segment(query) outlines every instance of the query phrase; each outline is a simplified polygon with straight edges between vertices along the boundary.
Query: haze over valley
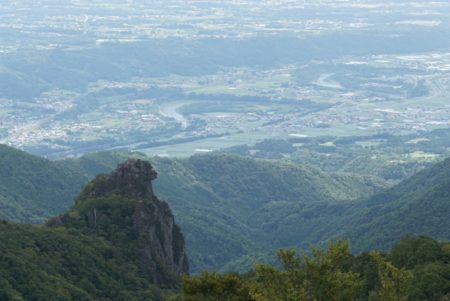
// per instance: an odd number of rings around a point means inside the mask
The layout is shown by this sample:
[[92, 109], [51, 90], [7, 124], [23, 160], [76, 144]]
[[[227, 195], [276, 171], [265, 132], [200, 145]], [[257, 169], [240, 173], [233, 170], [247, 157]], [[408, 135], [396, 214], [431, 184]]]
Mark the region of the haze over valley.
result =
[[180, 1], [152, 2], [151, 6], [139, 1], [111, 2], [74, 1], [62, 4], [58, 1], [22, 1], [1, 4], [2, 21], [1, 67], [0, 142], [45, 156], [62, 157], [109, 149], [127, 149], [141, 151], [150, 155], [183, 156], [245, 144], [254, 144], [270, 138], [333, 136], [365, 136], [383, 133], [399, 135], [425, 132], [449, 126], [448, 116], [450, 108], [446, 101], [450, 61], [448, 33], [450, 29], [446, 13], [450, 8], [447, 2], [422, 3], [411, 1], [267, 1], [188, 2]]

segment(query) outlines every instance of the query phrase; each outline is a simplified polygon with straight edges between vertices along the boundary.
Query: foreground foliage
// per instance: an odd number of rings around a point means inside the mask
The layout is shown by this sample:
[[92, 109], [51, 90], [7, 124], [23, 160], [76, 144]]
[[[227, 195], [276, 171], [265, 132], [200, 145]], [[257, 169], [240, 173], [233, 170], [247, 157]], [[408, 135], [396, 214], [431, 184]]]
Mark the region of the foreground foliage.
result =
[[400, 241], [387, 255], [373, 251], [353, 256], [346, 241], [338, 241], [329, 244], [328, 248], [324, 250], [312, 248], [310, 255], [298, 255], [292, 250], [280, 250], [277, 255], [281, 262], [281, 267], [259, 263], [253, 270], [244, 275], [211, 273], [205, 272], [195, 277], [186, 277], [184, 281], [183, 294], [186, 301], [210, 301], [221, 300], [244, 301], [347, 301], [351, 300], [364, 301], [445, 301], [450, 297], [450, 244], [441, 243], [426, 237], [407, 237]]

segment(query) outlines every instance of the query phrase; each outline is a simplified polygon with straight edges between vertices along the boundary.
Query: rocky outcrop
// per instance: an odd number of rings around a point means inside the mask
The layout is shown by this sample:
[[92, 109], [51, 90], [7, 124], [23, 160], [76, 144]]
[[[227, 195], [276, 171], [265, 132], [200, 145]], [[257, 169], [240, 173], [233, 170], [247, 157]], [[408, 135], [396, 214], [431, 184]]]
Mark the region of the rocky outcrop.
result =
[[111, 241], [128, 257], [133, 257], [144, 271], [149, 274], [155, 284], [162, 286], [172, 286], [179, 282], [181, 274], [188, 274], [188, 260], [186, 255], [184, 238], [179, 227], [175, 224], [174, 217], [167, 203], [160, 200], [154, 195], [151, 181], [157, 178], [157, 174], [148, 161], [133, 159], [120, 164], [111, 174], [97, 176], [92, 182], [88, 184], [77, 200], [74, 206], [67, 214], [49, 221], [49, 225], [57, 226], [74, 227], [86, 233], [100, 235]]
[[151, 181], [155, 180], [158, 177], [156, 172], [148, 161], [136, 159], [131, 159], [118, 165], [116, 169], [108, 175], [102, 175], [103, 179], [87, 187], [88, 191], [90, 197], [101, 197], [113, 193], [117, 193], [129, 198], [152, 199], [157, 199], [153, 192]]
[[174, 277], [188, 273], [188, 263], [185, 251], [185, 245], [183, 236], [180, 229], [174, 222], [174, 218], [166, 202], [155, 202], [148, 204], [142, 201], [136, 203], [133, 219], [134, 226], [142, 240], [142, 247], [140, 251], [146, 267], [151, 271], [154, 282], [160, 284], [165, 284], [171, 282]]

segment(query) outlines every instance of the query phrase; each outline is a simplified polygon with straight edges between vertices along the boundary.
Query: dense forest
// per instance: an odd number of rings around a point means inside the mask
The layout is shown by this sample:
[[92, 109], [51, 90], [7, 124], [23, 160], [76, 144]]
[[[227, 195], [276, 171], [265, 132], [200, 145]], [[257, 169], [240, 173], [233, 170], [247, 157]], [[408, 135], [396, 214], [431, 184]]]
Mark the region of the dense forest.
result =
[[399, 242], [387, 253], [380, 253], [376, 251], [365, 252], [358, 255], [352, 255], [347, 241], [337, 241], [330, 243], [326, 249], [312, 248], [309, 253], [298, 255], [293, 249], [277, 251], [281, 266], [276, 266], [265, 264], [256, 264], [254, 268], [244, 274], [221, 274], [210, 272], [204, 272], [194, 277], [185, 277], [183, 292], [184, 300], [189, 301], [229, 300], [238, 301], [345, 301], [354, 300], [367, 301], [443, 301], [450, 300], [450, 244], [436, 241], [427, 237], [406, 237]]
[[77, 174], [54, 162], [28, 154], [23, 152], [0, 144], [0, 218], [6, 220], [19, 222], [36, 223], [42, 223], [48, 218], [62, 212], [68, 208], [67, 204], [71, 203], [87, 180]]
[[73, 229], [58, 229], [40, 226], [20, 225], [0, 221], [0, 300], [23, 301], [70, 301], [119, 300], [127, 301], [132, 300], [165, 300], [171, 295], [171, 291], [163, 290], [152, 284], [149, 277], [145, 277], [138, 266], [133, 262], [127, 261], [126, 257], [117, 252], [113, 244], [98, 236], [84, 235]]
[[0, 300], [51, 300], [156, 300], [214, 301], [219, 300], [248, 301], [317, 300], [346, 301], [350, 300], [389, 301], [446, 301], [450, 299], [450, 244], [425, 237], [406, 237], [399, 242], [387, 253], [373, 251], [352, 255], [347, 241], [336, 241], [329, 244], [327, 248], [312, 248], [310, 252], [299, 254], [292, 249], [278, 250], [279, 263], [273, 265], [258, 263], [244, 274], [209, 272], [205, 271], [195, 276], [185, 277], [182, 288], [162, 289], [154, 285], [145, 275], [141, 274], [138, 266], [118, 254], [117, 249], [106, 240], [99, 237], [82, 234], [75, 230], [59, 229], [36, 226], [16, 225], [1, 221], [0, 226], [1, 241], [0, 248]]
[[99, 175], [84, 188], [74, 204], [66, 214], [52, 218], [44, 225], [21, 225], [2, 221], [0, 227], [0, 300], [163, 300], [167, 300], [181, 285], [181, 275], [189, 273], [183, 236], [167, 204], [159, 200], [153, 193], [151, 183], [156, 177], [156, 173], [148, 161], [130, 160], [118, 166], [112, 173]]

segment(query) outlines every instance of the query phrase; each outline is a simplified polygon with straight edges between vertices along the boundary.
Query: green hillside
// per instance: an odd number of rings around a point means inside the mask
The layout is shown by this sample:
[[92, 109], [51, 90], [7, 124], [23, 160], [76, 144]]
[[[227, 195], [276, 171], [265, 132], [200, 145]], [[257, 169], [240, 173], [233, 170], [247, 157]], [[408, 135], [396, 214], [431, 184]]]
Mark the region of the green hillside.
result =
[[70, 301], [119, 300], [142, 300], [157, 301], [168, 300], [179, 287], [182, 275], [189, 273], [183, 235], [176, 224], [168, 204], [159, 200], [153, 193], [151, 182], [157, 176], [149, 162], [139, 160], [130, 160], [118, 166], [112, 173], [98, 176], [85, 187], [68, 213], [54, 218], [45, 225], [21, 225], [0, 221], [0, 300]]
[[100, 152], [88, 154], [82, 156], [78, 158], [72, 159], [74, 158], [54, 161], [59, 167], [70, 171], [75, 174], [81, 174], [85, 178], [89, 180], [101, 173], [105, 173], [109, 172], [115, 168], [118, 164], [126, 160], [131, 156], [136, 157], [143, 157], [137, 153], [130, 154], [132, 153], [120, 152], [106, 151], [104, 152]]
[[[159, 175], [154, 184], [155, 192], [170, 204], [186, 238], [191, 266], [191, 270], [195, 272], [205, 268], [221, 269], [232, 269], [250, 266], [256, 258], [248, 255], [258, 251], [261, 258], [266, 259], [267, 253], [279, 247], [297, 245], [299, 241], [306, 240], [302, 247], [307, 247], [310, 242], [319, 240], [317, 231], [329, 224], [330, 211], [367, 197], [385, 188], [387, 183], [375, 177], [346, 174], [326, 174], [314, 167], [263, 160], [258, 160], [232, 155], [211, 154], [195, 156], [185, 159], [150, 158]], [[99, 153], [61, 162], [75, 172], [91, 177], [96, 173], [106, 171], [122, 160], [126, 154], [116, 153]], [[307, 221], [303, 218], [296, 219], [294, 214], [300, 210], [300, 215], [307, 215]], [[319, 217], [313, 220], [308, 217], [312, 214]], [[140, 154], [132, 154], [141, 158]]]
[[23, 301], [29, 300], [46, 301], [72, 300], [77, 301], [112, 300], [152, 300], [156, 301], [163, 300], [163, 295], [167, 294], [151, 284], [149, 280], [141, 275], [135, 263], [127, 261], [124, 257], [120, 255], [112, 244], [100, 237], [84, 235], [76, 231], [60, 228], [56, 229], [41, 226], [23, 225], [0, 222], [0, 300]]
[[[345, 238], [350, 240], [356, 252], [373, 248], [386, 250], [406, 234], [428, 235], [438, 239], [448, 239], [450, 235], [449, 213], [450, 159], [425, 170], [393, 187], [388, 189], [385, 182], [376, 177], [341, 173], [325, 173], [314, 167], [278, 161], [272, 161], [222, 154], [208, 154], [183, 159], [149, 158], [159, 175], [154, 185], [155, 193], [169, 203], [185, 236], [192, 271], [196, 272], [205, 268], [242, 270], [248, 268], [257, 259], [265, 259], [277, 248], [294, 246], [306, 249], [311, 243], [321, 245], [332, 238]], [[2, 158], [5, 162], [0, 169], [2, 177], [0, 199], [2, 219], [26, 222], [40, 222], [51, 216], [59, 214], [70, 207], [79, 187], [98, 173], [108, 172], [129, 156], [144, 157], [140, 154], [109, 152], [91, 154], [75, 159], [68, 159], [54, 162], [32, 156], [10, 148], [2, 147]]]
[[[325, 174], [316, 168], [228, 155], [214, 155], [195, 156], [179, 160], [158, 158], [152, 160], [160, 176], [155, 182], [155, 191], [170, 203], [185, 235], [193, 271], [205, 268], [233, 268], [241, 261], [248, 265], [254, 260], [246, 256], [255, 252], [267, 252], [279, 247], [295, 245], [302, 240], [302, 235], [295, 235], [295, 240], [287, 242], [281, 238], [285, 235], [283, 221], [287, 217], [284, 208], [308, 208], [308, 214], [318, 215], [324, 207], [328, 208], [341, 207], [379, 191], [385, 187], [384, 182], [376, 178], [347, 175]], [[293, 233], [302, 233], [303, 220], [295, 220]], [[328, 223], [326, 216], [308, 226], [309, 228], [318, 227]]]
[[43, 222], [48, 218], [60, 213], [68, 208], [69, 205], [87, 180], [85, 177], [54, 162], [40, 158], [4, 145], [0, 145], [0, 218], [17, 222], [38, 223]]
[[[439, 239], [450, 239], [450, 158], [423, 171], [380, 194], [375, 195], [367, 201], [350, 209], [351, 223], [345, 225], [346, 232], [344, 235], [353, 241], [359, 250], [370, 248], [387, 249], [396, 241], [406, 234], [427, 235]], [[359, 225], [357, 227], [351, 225]]]
[[89, 154], [80, 158], [55, 161], [48, 160], [4, 145], [0, 145], [0, 219], [24, 223], [43, 223], [49, 218], [61, 213], [69, 208], [82, 187], [97, 174], [111, 171], [121, 162], [128, 158], [128, 154], [117, 152], [106, 152]]
[[327, 240], [341, 238], [348, 239], [352, 244], [355, 252], [365, 251], [370, 249], [387, 250], [395, 243], [406, 235], [426, 235], [437, 239], [450, 240], [450, 158], [444, 161], [422, 171], [402, 182], [365, 200], [341, 205], [331, 204], [323, 204], [322, 208], [314, 208], [291, 203], [285, 203], [275, 204], [266, 209], [265, 214], [270, 221], [279, 228], [276, 238], [280, 246], [294, 245], [305, 249], [310, 243], [323, 245]]
[[[285, 163], [251, 159], [232, 155], [202, 155], [184, 159], [174, 159], [154, 158], [150, 159], [161, 176], [154, 182], [155, 192], [169, 202], [186, 237], [192, 270], [197, 271], [204, 268], [233, 268], [241, 263], [250, 264], [247, 255], [257, 250], [262, 252], [261, 256], [277, 247], [291, 245], [298, 242], [299, 235], [290, 236], [295, 233], [305, 234], [313, 228], [319, 229], [328, 223], [328, 216], [321, 217], [306, 228], [302, 219], [289, 218], [293, 223], [285, 221], [286, 210], [308, 208], [306, 214], [318, 214], [326, 207], [332, 208], [353, 202], [379, 191], [385, 187], [385, 183], [377, 178], [366, 176], [357, 176], [350, 174], [326, 174], [315, 168]], [[41, 222], [50, 217], [62, 213], [70, 207], [77, 192], [82, 185], [97, 174], [109, 171], [131, 154], [116, 152], [106, 152], [86, 155], [80, 158], [57, 161], [51, 161], [36, 157], [4, 146], [3, 152], [9, 156], [0, 169], [4, 180], [1, 185], [7, 193], [2, 194], [5, 205], [0, 218], [23, 222]], [[8, 168], [18, 174], [10, 179]], [[29, 189], [24, 190], [22, 183], [31, 183]], [[314, 230], [308, 238], [316, 238], [317, 234]], [[14, 193], [20, 195], [19, 201], [14, 201]], [[286, 227], [295, 229], [290, 232], [285, 232]], [[143, 157], [139, 153], [131, 156]], [[303, 228], [308, 231], [297, 230]]]

